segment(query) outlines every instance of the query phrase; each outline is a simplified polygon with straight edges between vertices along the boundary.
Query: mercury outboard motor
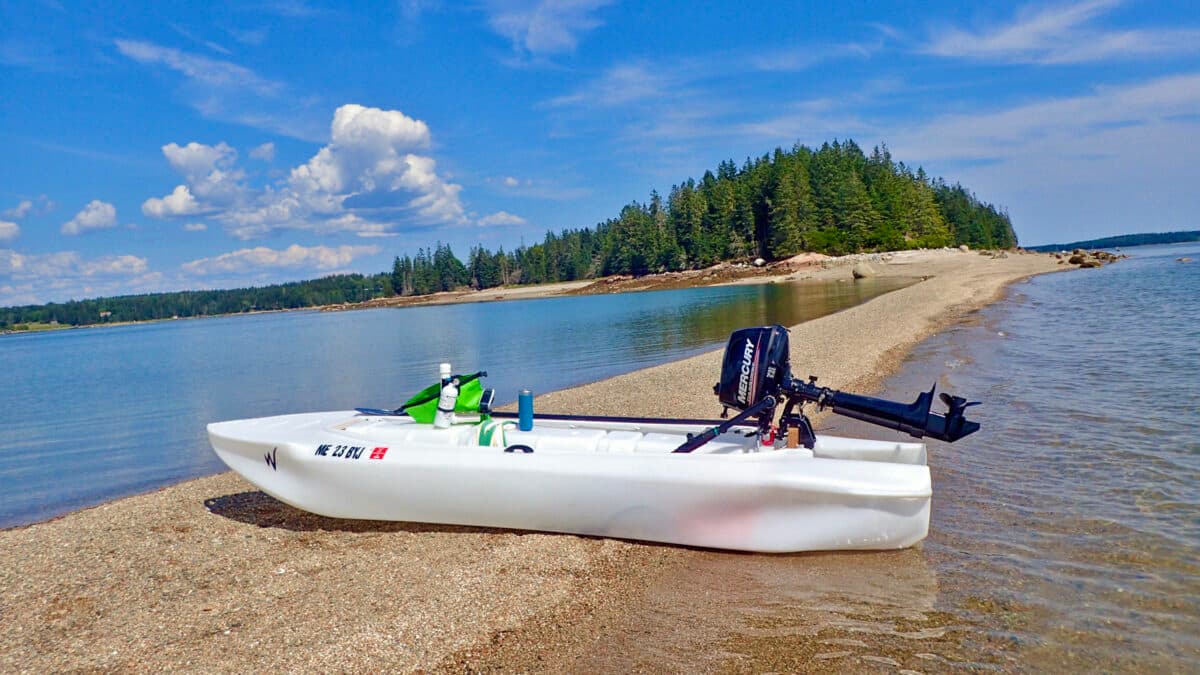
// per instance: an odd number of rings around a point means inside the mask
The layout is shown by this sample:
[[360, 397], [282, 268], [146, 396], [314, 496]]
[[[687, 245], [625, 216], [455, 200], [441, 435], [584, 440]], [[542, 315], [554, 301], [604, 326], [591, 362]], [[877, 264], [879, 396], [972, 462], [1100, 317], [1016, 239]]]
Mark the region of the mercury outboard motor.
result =
[[949, 442], [953, 442], [978, 430], [980, 425], [965, 418], [964, 409], [977, 403], [944, 393], [939, 396], [948, 409], [944, 414], [930, 412], [936, 385], [909, 404], [846, 393], [815, 385], [816, 377], [810, 377], [807, 382], [794, 379], [790, 370], [787, 328], [776, 325], [743, 329], [733, 332], [725, 350], [721, 379], [713, 388], [723, 406], [740, 412], [734, 418], [690, 439], [674, 452], [690, 452], [737, 424], [756, 419], [761, 433], [767, 432], [774, 420], [777, 403], [784, 402], [779, 431], [785, 435], [791, 426], [799, 429], [799, 442], [811, 450], [816, 440], [809, 420], [796, 409], [810, 402], [839, 414], [907, 433], [918, 438], [926, 436]]

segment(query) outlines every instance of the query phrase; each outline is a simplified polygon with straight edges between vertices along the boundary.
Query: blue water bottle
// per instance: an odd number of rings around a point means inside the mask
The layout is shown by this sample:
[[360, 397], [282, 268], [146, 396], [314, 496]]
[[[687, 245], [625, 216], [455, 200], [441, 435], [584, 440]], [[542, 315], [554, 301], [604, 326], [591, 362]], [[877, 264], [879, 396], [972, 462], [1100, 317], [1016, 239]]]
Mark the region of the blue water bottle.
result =
[[520, 391], [518, 400], [519, 428], [520, 431], [531, 431], [533, 427], [533, 396], [531, 390], [525, 389]]

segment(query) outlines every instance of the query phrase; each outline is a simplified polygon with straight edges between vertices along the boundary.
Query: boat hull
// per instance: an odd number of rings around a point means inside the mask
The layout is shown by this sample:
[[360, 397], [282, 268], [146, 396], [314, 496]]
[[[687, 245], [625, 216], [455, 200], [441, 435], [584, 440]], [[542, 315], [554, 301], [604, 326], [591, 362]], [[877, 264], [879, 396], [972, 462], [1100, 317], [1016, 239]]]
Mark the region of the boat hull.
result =
[[569, 533], [758, 552], [904, 548], [927, 535], [931, 492], [923, 445], [821, 437], [813, 450], [757, 448], [740, 434], [726, 434], [714, 441], [710, 452], [687, 455], [669, 453], [673, 440], [704, 429], [698, 426], [547, 422], [531, 433], [509, 432], [509, 442], [532, 446], [532, 453], [476, 445], [466, 436], [474, 430], [452, 429], [443, 434], [405, 419], [365, 418], [350, 411], [242, 420], [208, 425], [213, 447], [224, 462], [263, 491], [295, 507], [328, 517], [452, 524]]

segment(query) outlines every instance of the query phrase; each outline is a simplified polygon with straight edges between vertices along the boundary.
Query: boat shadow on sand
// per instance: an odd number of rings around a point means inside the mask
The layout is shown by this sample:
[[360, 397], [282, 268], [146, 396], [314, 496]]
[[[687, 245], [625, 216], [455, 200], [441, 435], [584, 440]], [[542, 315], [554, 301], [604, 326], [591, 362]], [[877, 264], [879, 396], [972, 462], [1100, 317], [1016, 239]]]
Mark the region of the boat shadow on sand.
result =
[[277, 528], [300, 532], [323, 531], [354, 532], [395, 532], [418, 533], [438, 532], [455, 533], [501, 533], [521, 535], [530, 533], [518, 530], [430, 523], [365, 520], [334, 518], [313, 514], [288, 505], [261, 491], [246, 491], [203, 500], [204, 506], [211, 513], [232, 520], [265, 528]]

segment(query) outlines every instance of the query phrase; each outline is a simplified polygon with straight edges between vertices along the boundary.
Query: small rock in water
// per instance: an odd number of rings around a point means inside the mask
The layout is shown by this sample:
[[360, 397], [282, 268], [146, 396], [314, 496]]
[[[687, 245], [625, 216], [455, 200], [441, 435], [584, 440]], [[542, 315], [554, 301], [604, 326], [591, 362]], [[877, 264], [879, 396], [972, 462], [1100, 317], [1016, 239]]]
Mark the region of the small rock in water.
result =
[[873, 277], [876, 275], [875, 270], [869, 265], [865, 263], [857, 263], [852, 269], [852, 274], [855, 279], [859, 279]]
[[1180, 257], [1175, 261], [1183, 263], [1192, 262], [1193, 259], [1189, 257]]

